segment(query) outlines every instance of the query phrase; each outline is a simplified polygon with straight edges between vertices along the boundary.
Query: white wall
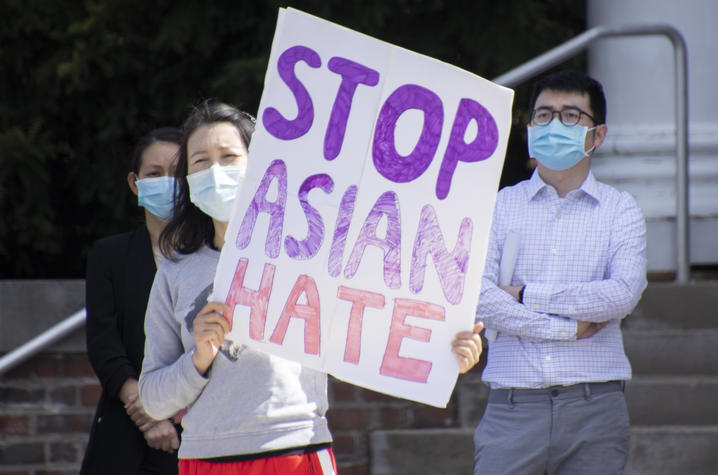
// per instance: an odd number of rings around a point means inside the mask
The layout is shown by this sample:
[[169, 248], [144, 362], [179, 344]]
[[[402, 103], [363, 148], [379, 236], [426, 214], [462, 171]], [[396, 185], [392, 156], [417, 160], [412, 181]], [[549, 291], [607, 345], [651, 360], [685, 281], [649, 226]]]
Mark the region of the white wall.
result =
[[[647, 218], [649, 271], [671, 270], [675, 268], [675, 202], [674, 53], [669, 40], [662, 36], [602, 39], [589, 49], [589, 73], [604, 84], [608, 105], [608, 138], [594, 160], [593, 169], [599, 179], [630, 192], [637, 198]], [[619, 25], [651, 22], [671, 24], [682, 33], [687, 43], [689, 68], [689, 151], [690, 257], [693, 264], [718, 264], [718, 0], [587, 0], [587, 28], [599, 25]]]

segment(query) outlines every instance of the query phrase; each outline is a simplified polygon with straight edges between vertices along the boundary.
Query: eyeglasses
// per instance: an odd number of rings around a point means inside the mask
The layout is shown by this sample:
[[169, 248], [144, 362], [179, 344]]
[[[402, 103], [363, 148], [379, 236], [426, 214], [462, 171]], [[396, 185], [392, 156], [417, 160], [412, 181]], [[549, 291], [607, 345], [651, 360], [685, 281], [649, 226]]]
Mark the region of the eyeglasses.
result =
[[582, 114], [588, 117], [595, 123], [596, 123], [595, 119], [589, 114], [576, 107], [567, 107], [559, 111], [553, 110], [547, 107], [541, 107], [532, 111], [531, 122], [535, 125], [542, 126], [546, 126], [552, 121], [555, 114], [558, 114], [561, 123], [567, 126], [574, 126], [580, 121]]

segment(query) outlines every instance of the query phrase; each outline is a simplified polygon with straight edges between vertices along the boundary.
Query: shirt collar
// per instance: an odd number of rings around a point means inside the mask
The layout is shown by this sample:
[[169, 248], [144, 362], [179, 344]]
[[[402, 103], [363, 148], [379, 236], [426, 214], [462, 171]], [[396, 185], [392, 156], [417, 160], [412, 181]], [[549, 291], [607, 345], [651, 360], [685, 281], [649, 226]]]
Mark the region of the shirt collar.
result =
[[528, 199], [531, 200], [536, 197], [539, 192], [548, 186], [541, 178], [538, 173], [538, 169], [535, 169], [532, 175], [527, 183], [526, 190]]
[[584, 181], [579, 189], [583, 191], [587, 195], [593, 198], [595, 201], [600, 202], [600, 193], [598, 181], [595, 178], [591, 171], [589, 170], [587, 177]]
[[[540, 192], [551, 187], [543, 181], [538, 172], [538, 169], [535, 169], [527, 184], [526, 188], [528, 199], [531, 200], [538, 196]], [[582, 195], [586, 195], [598, 202], [600, 202], [600, 192], [598, 182], [590, 170], [586, 178], [579, 188]]]

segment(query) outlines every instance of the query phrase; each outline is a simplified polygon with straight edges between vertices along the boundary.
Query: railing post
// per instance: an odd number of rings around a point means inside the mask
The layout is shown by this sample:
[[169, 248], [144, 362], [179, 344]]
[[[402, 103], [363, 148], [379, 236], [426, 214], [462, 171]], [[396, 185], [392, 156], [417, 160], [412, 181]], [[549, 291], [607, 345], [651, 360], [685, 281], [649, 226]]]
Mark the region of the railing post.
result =
[[689, 190], [688, 180], [689, 176], [688, 152], [688, 86], [687, 77], [688, 73], [687, 56], [685, 41], [680, 32], [674, 29], [668, 35], [674, 48], [675, 68], [675, 89], [676, 155], [676, 246], [677, 258], [676, 283], [687, 283], [690, 277], [690, 267], [689, 240], [690, 234], [689, 225], [690, 221]]

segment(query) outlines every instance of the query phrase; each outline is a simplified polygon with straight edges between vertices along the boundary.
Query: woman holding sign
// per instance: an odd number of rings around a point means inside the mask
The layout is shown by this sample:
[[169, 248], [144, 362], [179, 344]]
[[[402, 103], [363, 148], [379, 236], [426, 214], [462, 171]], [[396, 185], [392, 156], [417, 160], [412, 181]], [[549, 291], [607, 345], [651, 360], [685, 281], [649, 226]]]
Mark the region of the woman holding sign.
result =
[[247, 167], [248, 147], [255, 120], [248, 114], [223, 103], [204, 102], [185, 121], [177, 171], [178, 192], [175, 213], [161, 237], [161, 246], [166, 255], [174, 255], [158, 269], [147, 312], [145, 358], [140, 383], [141, 400], [151, 416], [165, 418], [184, 408], [189, 409], [183, 420], [183, 438], [179, 451], [181, 474], [220, 473], [333, 473], [335, 465], [330, 447], [331, 437], [325, 416], [327, 407], [326, 376], [289, 361], [262, 353], [224, 339], [228, 322], [221, 316], [224, 306], [218, 303], [207, 303], [233, 202]]
[[[223, 314], [231, 311], [224, 303], [208, 301], [233, 202], [246, 170], [250, 138], [254, 128], [254, 118], [232, 107], [216, 102], [204, 102], [185, 122], [176, 175], [179, 189], [174, 217], [162, 234], [161, 243], [166, 254], [177, 253], [158, 270], [147, 313], [145, 358], [140, 383], [141, 400], [153, 417], [166, 417], [185, 407], [190, 408], [182, 421], [184, 430], [179, 452], [181, 474], [336, 474], [336, 465], [330, 445], [332, 440], [325, 415], [328, 405], [326, 375], [293, 362], [237, 344], [224, 337], [230, 327]], [[477, 363], [481, 350], [478, 335], [467, 332], [455, 341], [455, 351], [464, 372]]]

